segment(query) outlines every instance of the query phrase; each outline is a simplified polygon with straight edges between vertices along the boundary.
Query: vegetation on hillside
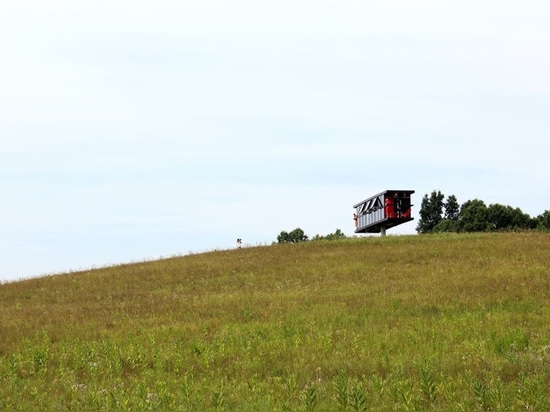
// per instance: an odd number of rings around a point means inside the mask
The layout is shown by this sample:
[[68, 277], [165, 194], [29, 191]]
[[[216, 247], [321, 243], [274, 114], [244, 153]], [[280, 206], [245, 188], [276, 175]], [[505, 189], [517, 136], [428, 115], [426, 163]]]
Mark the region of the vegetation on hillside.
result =
[[219, 251], [0, 284], [0, 410], [314, 410], [550, 410], [550, 233], [534, 233], [438, 234], [427, 236], [394, 236], [297, 243]]
[[[277, 238], [277, 243], [294, 243], [301, 242], [309, 240], [309, 236], [300, 228], [297, 228], [289, 232], [281, 231]], [[346, 238], [346, 235], [340, 229], [336, 229], [334, 233], [331, 233], [326, 235], [322, 235], [316, 234], [311, 240], [315, 241], [322, 240], [341, 240]]]
[[514, 208], [508, 205], [494, 204], [487, 206], [483, 200], [478, 199], [468, 200], [460, 206], [455, 195], [449, 195], [445, 201], [445, 196], [439, 191], [434, 191], [429, 195], [424, 195], [419, 213], [420, 217], [416, 230], [420, 233], [443, 232], [480, 232], [526, 230], [535, 230], [546, 231], [550, 230], [550, 211], [546, 210], [540, 215], [534, 218], [523, 212], [518, 208]]
[[295, 243], [299, 242], [306, 241], [309, 239], [308, 237], [301, 228], [297, 228], [289, 232], [283, 231], [279, 232], [281, 233], [277, 236], [277, 242], [280, 243]]

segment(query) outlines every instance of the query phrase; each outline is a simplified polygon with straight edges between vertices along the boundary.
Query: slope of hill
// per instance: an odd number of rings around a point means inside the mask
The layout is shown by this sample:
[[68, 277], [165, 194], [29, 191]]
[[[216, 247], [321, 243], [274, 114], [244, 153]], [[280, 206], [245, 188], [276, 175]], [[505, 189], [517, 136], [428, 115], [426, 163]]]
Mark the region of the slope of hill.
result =
[[220, 251], [53, 276], [0, 285], [0, 409], [204, 410], [209, 409], [293, 410], [440, 409], [550, 409], [550, 234], [538, 233], [482, 234], [407, 236], [321, 241]]

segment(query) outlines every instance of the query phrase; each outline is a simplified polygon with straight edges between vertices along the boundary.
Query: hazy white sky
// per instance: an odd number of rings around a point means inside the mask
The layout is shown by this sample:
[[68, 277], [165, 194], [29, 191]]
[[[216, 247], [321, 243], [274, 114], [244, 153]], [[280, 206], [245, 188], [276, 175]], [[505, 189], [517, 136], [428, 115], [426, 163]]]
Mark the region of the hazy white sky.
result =
[[550, 3], [545, 0], [388, 0], [280, 1], [276, 2], [188, 0], [126, 1], [23, 1], [0, 0], [0, 281], [172, 255], [234, 247], [237, 236], [246, 244], [271, 244], [281, 231], [301, 227], [308, 235], [327, 234], [339, 228], [349, 235], [353, 234], [352, 205], [385, 189], [413, 189], [413, 221], [387, 233], [415, 233], [421, 196], [435, 190], [456, 195], [460, 203], [476, 198], [492, 203], [510, 204], [535, 217], [550, 208], [549, 166], [550, 94]]

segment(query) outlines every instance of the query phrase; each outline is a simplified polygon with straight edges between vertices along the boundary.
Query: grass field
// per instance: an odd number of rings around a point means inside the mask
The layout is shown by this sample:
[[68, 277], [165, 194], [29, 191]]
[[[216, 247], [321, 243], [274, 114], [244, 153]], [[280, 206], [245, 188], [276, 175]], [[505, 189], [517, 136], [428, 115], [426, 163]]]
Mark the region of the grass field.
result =
[[506, 233], [502, 234], [450, 234], [320, 241], [219, 251], [45, 277], [0, 285], [0, 410], [356, 410], [550, 410], [550, 233]]

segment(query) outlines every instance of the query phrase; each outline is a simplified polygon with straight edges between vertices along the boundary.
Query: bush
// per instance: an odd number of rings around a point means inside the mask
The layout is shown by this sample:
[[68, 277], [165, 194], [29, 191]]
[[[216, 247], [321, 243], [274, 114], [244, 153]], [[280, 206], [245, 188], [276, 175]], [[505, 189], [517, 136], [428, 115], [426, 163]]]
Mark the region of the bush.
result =
[[289, 233], [285, 231], [281, 231], [281, 232], [277, 237], [277, 242], [280, 243], [295, 243], [304, 241], [308, 241], [308, 237], [301, 228], [297, 228], [295, 229]]
[[328, 234], [324, 236], [318, 234], [311, 240], [335, 240], [346, 239], [346, 235], [339, 229], [335, 229], [337, 230], [333, 233]]

